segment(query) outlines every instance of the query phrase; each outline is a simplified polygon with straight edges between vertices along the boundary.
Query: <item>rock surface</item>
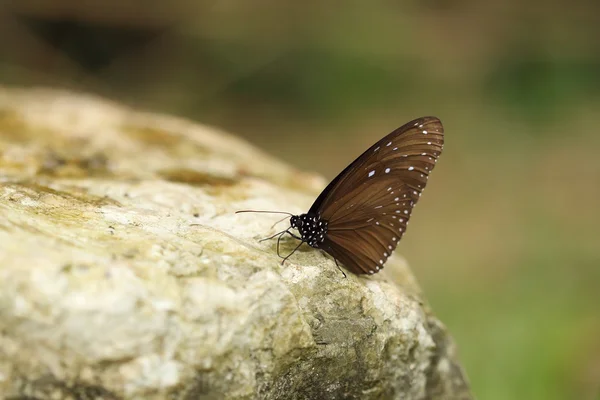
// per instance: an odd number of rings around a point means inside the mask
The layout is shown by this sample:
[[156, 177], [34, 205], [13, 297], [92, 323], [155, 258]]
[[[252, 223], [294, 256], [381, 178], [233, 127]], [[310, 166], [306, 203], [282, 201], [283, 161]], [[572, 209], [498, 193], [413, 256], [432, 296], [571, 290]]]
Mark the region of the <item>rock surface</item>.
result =
[[[345, 280], [331, 259], [311, 248], [303, 248], [281, 267], [273, 242], [256, 241], [274, 232], [277, 216], [234, 214], [235, 210], [253, 208], [301, 212], [307, 209], [325, 183], [322, 178], [295, 170], [226, 133], [172, 117], [140, 112], [92, 97], [51, 90], [0, 88], [0, 394], [13, 399], [466, 399], [472, 398], [447, 331], [426, 307], [411, 273], [399, 254], [391, 258], [384, 272], [368, 278], [349, 274]], [[283, 252], [293, 249], [294, 242], [282, 241]]]

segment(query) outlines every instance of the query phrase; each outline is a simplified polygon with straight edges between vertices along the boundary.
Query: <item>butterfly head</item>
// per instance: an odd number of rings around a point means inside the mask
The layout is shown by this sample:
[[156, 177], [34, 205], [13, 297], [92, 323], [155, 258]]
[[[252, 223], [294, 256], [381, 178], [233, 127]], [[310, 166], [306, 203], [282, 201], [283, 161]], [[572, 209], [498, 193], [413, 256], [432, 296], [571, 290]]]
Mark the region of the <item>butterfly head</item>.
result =
[[327, 221], [323, 220], [317, 215], [302, 214], [300, 215], [290, 217], [290, 223], [292, 228], [296, 228], [299, 232], [302, 239], [304, 241], [312, 247], [319, 248], [320, 244], [324, 241], [327, 231]]
[[301, 223], [300, 216], [296, 215], [292, 215], [290, 218], [290, 224], [292, 228], [294, 228], [298, 229]]

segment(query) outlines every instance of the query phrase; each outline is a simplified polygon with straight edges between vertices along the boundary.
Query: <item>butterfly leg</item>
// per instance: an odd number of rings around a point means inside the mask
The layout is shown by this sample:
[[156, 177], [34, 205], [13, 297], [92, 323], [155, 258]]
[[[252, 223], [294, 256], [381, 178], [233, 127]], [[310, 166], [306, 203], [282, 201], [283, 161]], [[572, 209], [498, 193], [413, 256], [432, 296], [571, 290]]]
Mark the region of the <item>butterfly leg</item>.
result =
[[285, 258], [280, 255], [280, 241], [284, 234], [287, 233], [291, 235], [293, 237], [301, 241], [300, 246], [303, 242], [302, 238], [297, 236], [290, 232], [289, 233], [289, 228], [288, 230], [281, 232], [280, 231], [280, 236], [278, 237], [277, 244], [277, 255], [281, 258], [287, 259], [288, 256]]
[[283, 258], [280, 254], [280, 241], [285, 232], [282, 232], [280, 236], [278, 237], [277, 242], [277, 253], [278, 257]]
[[[283, 258], [279, 252], [279, 243], [281, 242], [281, 238], [287, 233], [288, 233], [294, 237], [296, 237], [294, 234], [289, 231], [289, 229], [287, 230], [282, 232], [278, 232], [280, 233], [278, 238], [277, 239], [277, 256], [278, 254], [279, 258]], [[303, 239], [297, 238], [298, 239], [302, 240]]]
[[301, 241], [292, 252], [288, 255], [282, 260], [281, 264], [284, 265], [285, 261], [298, 250], [298, 248], [305, 242]]
[[288, 230], [287, 233], [288, 233], [293, 237], [298, 240], [301, 240], [302, 242], [302, 238], [294, 234]]
[[269, 237], [261, 239], [258, 241], [260, 242], [272, 239], [279, 235], [280, 235], [280, 237], [286, 232], [289, 230], [285, 230], [280, 232], [279, 232]]
[[271, 228], [272, 229], [278, 224], [284, 220], [290, 217], [287, 216], [283, 218], [273, 224]]
[[334, 260], [336, 264], [336, 265], [339, 270], [343, 274], [344, 278], [347, 278], [347, 275], [345, 273], [341, 268], [338, 263], [337, 259], [334, 256]]
[[334, 258], [335, 263], [340, 272], [343, 274], [344, 278], [347, 278], [347, 276], [346, 274], [341, 268], [336, 257], [332, 255], [331, 248], [332, 247], [328, 247], [328, 251], [324, 254], [329, 254], [330, 256]]

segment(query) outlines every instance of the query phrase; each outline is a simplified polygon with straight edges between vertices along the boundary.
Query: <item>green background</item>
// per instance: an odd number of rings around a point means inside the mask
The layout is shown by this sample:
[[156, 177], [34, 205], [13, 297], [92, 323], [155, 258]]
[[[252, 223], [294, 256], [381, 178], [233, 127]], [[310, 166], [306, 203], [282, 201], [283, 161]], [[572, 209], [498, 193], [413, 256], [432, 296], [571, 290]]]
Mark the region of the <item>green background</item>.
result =
[[481, 399], [600, 399], [600, 154], [600, 2], [471, 2], [467, 0], [379, 1], [367, 2], [175, 2], [156, 5], [152, 2], [73, 2], [69, 1], [6, 3], [0, 11], [0, 84], [57, 86], [94, 92], [139, 107], [173, 113], [230, 130], [294, 165], [332, 177], [373, 142], [410, 119], [425, 115], [437, 115], [445, 124], [447, 146], [398, 251], [408, 259], [433, 308], [454, 335], [475, 395]]

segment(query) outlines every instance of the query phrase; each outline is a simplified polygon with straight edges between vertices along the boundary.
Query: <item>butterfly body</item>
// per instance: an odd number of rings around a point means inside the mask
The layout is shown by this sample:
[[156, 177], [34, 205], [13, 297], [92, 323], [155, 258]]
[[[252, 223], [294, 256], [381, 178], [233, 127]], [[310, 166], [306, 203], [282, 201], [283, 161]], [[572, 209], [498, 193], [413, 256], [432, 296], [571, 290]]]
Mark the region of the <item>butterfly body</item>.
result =
[[327, 232], [328, 223], [322, 219], [319, 215], [312, 214], [302, 214], [298, 215], [294, 215], [290, 217], [290, 224], [292, 228], [296, 228], [300, 234], [301, 240], [314, 248], [320, 248], [325, 239]]
[[[355, 274], [373, 274], [381, 270], [405, 232], [413, 209], [417, 203], [442, 150], [444, 142], [443, 126], [437, 117], [422, 117], [409, 122], [379, 140], [349, 165], [322, 191], [306, 214], [290, 215], [290, 228], [272, 237], [289, 234], [301, 241], [297, 248], [303, 243], [326, 252]], [[293, 228], [298, 229], [299, 237], [289, 231]]]

